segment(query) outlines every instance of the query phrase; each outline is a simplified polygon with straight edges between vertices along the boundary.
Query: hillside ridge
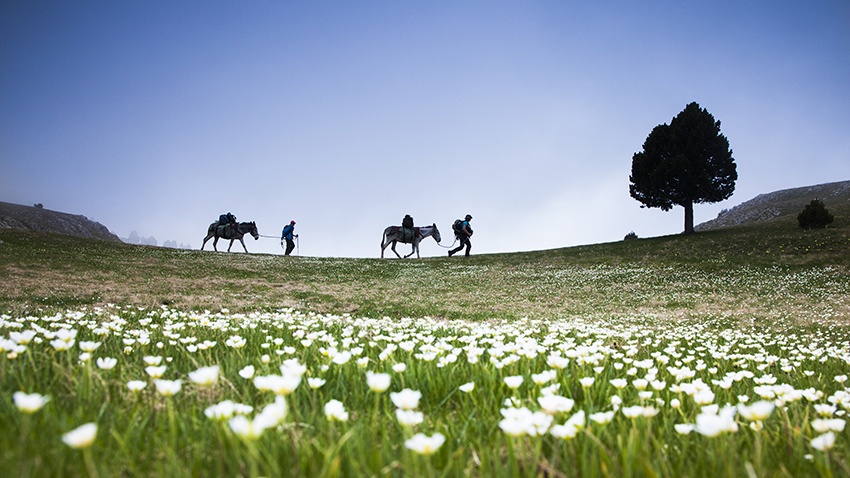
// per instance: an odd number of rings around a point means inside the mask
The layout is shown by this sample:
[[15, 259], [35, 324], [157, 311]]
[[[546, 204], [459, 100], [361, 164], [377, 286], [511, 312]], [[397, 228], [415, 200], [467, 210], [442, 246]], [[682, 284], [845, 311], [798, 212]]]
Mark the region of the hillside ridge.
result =
[[36, 231], [55, 233], [79, 237], [109, 241], [120, 242], [120, 238], [103, 225], [97, 222], [93, 221], [82, 215], [75, 215], [51, 210], [40, 207], [26, 206], [4, 202], [0, 202], [0, 228], [15, 229], [24, 229]]
[[787, 215], [797, 216], [812, 199], [821, 199], [829, 210], [830, 206], [847, 205], [850, 201], [850, 180], [830, 183], [787, 189], [761, 194], [730, 209], [722, 211], [716, 218], [695, 226], [695, 231], [704, 231], [737, 226], [754, 222], [764, 221]]

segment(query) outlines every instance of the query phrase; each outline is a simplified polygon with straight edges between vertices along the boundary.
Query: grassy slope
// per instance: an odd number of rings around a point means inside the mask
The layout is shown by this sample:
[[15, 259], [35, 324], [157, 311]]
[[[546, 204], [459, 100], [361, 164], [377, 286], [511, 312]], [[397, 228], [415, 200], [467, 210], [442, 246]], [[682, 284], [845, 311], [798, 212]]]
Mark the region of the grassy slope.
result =
[[697, 230], [708, 230], [739, 225], [754, 221], [758, 221], [781, 216], [789, 218], [795, 217], [814, 199], [821, 199], [829, 210], [850, 204], [850, 180], [782, 190], [760, 195], [750, 200], [744, 202], [722, 213], [716, 219], [697, 225]]
[[845, 322], [850, 318], [850, 205], [830, 208], [837, 220], [828, 230], [800, 231], [792, 214], [764, 222], [684, 236], [673, 236], [534, 252], [420, 260], [332, 259], [215, 253], [129, 245], [0, 228], [0, 312], [58, 306], [62, 307], [108, 302], [150, 306], [168, 304], [184, 308], [245, 310], [295, 307], [304, 310], [372, 316], [422, 316], [477, 319], [585, 315], [615, 316], [704, 317], [807, 321], [826, 318]]

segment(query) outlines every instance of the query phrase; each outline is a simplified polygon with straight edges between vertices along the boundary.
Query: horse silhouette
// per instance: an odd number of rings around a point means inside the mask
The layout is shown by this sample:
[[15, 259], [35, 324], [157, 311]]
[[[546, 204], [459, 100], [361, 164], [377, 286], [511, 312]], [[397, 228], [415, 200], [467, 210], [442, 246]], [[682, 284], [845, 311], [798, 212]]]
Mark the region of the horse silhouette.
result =
[[384, 230], [383, 237], [381, 244], [381, 258], [384, 258], [384, 252], [387, 246], [392, 244], [391, 250], [395, 253], [397, 257], [401, 258], [396, 249], [397, 242], [408, 243], [412, 244], [412, 249], [411, 253], [403, 257], [408, 258], [415, 253], [419, 259], [419, 245], [422, 239], [432, 236], [438, 244], [441, 240], [441, 235], [435, 223], [429, 226], [418, 227], [414, 228], [415, 232], [411, 241], [408, 241], [402, 237], [402, 228], [399, 226], [389, 226]]
[[247, 254], [248, 252], [243, 239], [244, 234], [250, 234], [257, 240], [260, 238], [256, 224], [253, 222], [243, 222], [232, 225], [219, 226], [219, 222], [214, 222], [209, 226], [207, 236], [204, 238], [201, 250], [203, 250], [206, 243], [209, 239], [214, 237], [213, 247], [217, 252], [217, 241], [221, 238], [230, 240], [230, 244], [227, 250], [229, 253], [235, 239], [239, 240]]

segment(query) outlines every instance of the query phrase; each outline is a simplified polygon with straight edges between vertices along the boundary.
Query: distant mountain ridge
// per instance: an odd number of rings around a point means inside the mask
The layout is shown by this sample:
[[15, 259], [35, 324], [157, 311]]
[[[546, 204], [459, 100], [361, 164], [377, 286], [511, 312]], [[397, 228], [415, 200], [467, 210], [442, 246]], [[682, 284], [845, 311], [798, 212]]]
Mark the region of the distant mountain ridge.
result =
[[120, 238], [111, 232], [104, 226], [81, 215], [74, 215], [50, 210], [40, 207], [26, 206], [8, 203], [0, 202], [0, 228], [14, 228], [55, 233], [87, 238], [117, 242], [120, 242]]
[[722, 212], [714, 219], [697, 225], [694, 230], [701, 231], [737, 226], [748, 223], [770, 220], [781, 216], [792, 215], [796, 217], [813, 199], [821, 199], [829, 211], [830, 207], [850, 205], [850, 181], [837, 182], [782, 190], [758, 195], [754, 198]]

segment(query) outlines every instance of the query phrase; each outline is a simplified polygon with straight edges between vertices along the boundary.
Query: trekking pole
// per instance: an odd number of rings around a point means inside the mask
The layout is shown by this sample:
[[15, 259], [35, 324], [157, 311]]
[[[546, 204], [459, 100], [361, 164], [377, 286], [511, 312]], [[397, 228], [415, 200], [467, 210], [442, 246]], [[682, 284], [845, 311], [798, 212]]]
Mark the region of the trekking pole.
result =
[[299, 236], [297, 235], [295, 235], [296, 247], [296, 255], [300, 256], [300, 243]]

